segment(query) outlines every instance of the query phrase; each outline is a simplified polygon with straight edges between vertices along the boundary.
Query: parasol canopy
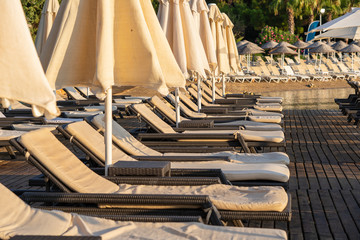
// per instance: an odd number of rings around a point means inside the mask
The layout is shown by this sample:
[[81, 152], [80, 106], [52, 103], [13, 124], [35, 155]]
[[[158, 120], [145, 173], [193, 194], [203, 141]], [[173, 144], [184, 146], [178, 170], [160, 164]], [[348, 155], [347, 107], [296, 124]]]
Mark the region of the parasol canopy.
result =
[[58, 0], [46, 0], [43, 7], [41, 14], [41, 18], [39, 23], [35, 44], [38, 54], [39, 55], [41, 54], [43, 46], [44, 46], [49, 34], [50, 34], [51, 29], [56, 16], [59, 9], [59, 5]]
[[9, 108], [12, 101], [21, 101], [32, 105], [32, 112], [35, 117], [39, 117], [44, 115], [48, 118], [53, 118], [61, 114], [56, 106], [56, 98], [46, 78], [33, 42], [25, 17], [21, 4], [19, 0], [2, 0], [0, 3], [0, 22], [4, 23], [0, 25], [0, 82], [1, 86], [0, 91], [0, 95], [2, 107]]
[[275, 48], [276, 45], [277, 47], [278, 43], [272, 40], [271, 41], [264, 43], [261, 47], [261, 48], [266, 50]]

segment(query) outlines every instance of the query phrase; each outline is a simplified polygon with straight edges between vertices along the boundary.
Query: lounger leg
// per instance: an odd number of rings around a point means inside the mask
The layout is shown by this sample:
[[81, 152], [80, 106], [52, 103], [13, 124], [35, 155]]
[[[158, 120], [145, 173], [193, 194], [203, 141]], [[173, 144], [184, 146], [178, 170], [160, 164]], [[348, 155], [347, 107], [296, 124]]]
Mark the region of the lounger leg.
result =
[[11, 158], [12, 159], [16, 159], [16, 155], [11, 146], [5, 146], [5, 147], [9, 154]]
[[243, 149], [245, 153], [251, 153], [251, 152], [246, 142], [241, 134], [242, 133], [237, 133], [237, 138], [240, 144], [240, 145]]

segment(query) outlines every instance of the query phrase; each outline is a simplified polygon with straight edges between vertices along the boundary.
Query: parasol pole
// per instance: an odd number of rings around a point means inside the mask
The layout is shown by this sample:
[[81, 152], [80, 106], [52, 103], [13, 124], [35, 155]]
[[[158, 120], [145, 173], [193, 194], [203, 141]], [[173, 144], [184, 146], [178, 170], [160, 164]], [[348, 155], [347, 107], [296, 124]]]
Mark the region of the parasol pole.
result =
[[216, 88], [215, 83], [215, 73], [214, 71], [212, 78], [212, 102], [215, 103], [216, 96], [215, 93], [216, 95], [215, 90], [215, 86]]
[[354, 71], [354, 53], [353, 52], [351, 53], [352, 57], [352, 71]]
[[108, 169], [111, 164], [112, 166], [112, 87], [111, 87], [107, 90], [106, 94], [105, 105], [105, 153], [105, 176], [108, 176]]
[[197, 91], [198, 98], [198, 111], [200, 114], [201, 108], [201, 97], [202, 99], [201, 90], [201, 79], [199, 73], [196, 74], [197, 78], [197, 84], [198, 92]]
[[224, 98], [225, 96], [225, 75], [223, 72], [222, 77], [222, 94]]
[[176, 87], [175, 90], [175, 102], [176, 118], [176, 128], [180, 127], [179, 126], [180, 118], [180, 108], [179, 101], [180, 103], [179, 96], [179, 87]]

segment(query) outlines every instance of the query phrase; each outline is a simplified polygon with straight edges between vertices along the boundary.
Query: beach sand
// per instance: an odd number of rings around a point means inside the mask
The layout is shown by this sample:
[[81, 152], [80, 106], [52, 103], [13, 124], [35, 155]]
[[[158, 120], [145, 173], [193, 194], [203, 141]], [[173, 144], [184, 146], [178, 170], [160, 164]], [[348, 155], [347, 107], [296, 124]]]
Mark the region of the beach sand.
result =
[[[346, 88], [350, 88], [350, 87], [345, 80], [336, 80], [338, 81], [319, 82], [321, 81], [301, 82], [292, 82], [290, 81], [286, 83], [281, 82], [279, 83], [269, 83], [265, 82], [255, 83], [242, 83], [226, 82], [226, 93], [239, 93], [244, 92], [262, 93], [284, 91], [302, 90], [313, 89]], [[157, 94], [157, 91], [138, 87], [133, 88], [115, 88], [113, 92], [119, 92], [119, 94], [137, 96], [152, 96]], [[221, 90], [222, 85], [220, 82], [215, 85]]]

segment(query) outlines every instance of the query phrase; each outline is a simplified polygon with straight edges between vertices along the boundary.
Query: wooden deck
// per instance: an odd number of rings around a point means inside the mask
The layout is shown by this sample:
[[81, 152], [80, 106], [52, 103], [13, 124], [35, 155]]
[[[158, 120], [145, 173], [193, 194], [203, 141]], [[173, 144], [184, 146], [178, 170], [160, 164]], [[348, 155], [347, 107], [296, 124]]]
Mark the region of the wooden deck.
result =
[[[360, 239], [360, 130], [347, 123], [345, 118], [336, 110], [289, 110], [285, 112], [286, 150], [291, 159], [290, 169], [291, 173], [290, 186], [289, 190], [292, 195], [293, 220], [289, 223], [266, 221], [250, 221], [246, 226], [255, 227], [280, 228], [289, 232], [289, 239]], [[24, 189], [29, 188], [26, 180], [39, 173], [35, 168], [27, 164], [21, 156], [16, 160], [6, 160], [10, 158], [4, 153], [0, 154], [0, 170], [0, 182], [12, 189]]]

